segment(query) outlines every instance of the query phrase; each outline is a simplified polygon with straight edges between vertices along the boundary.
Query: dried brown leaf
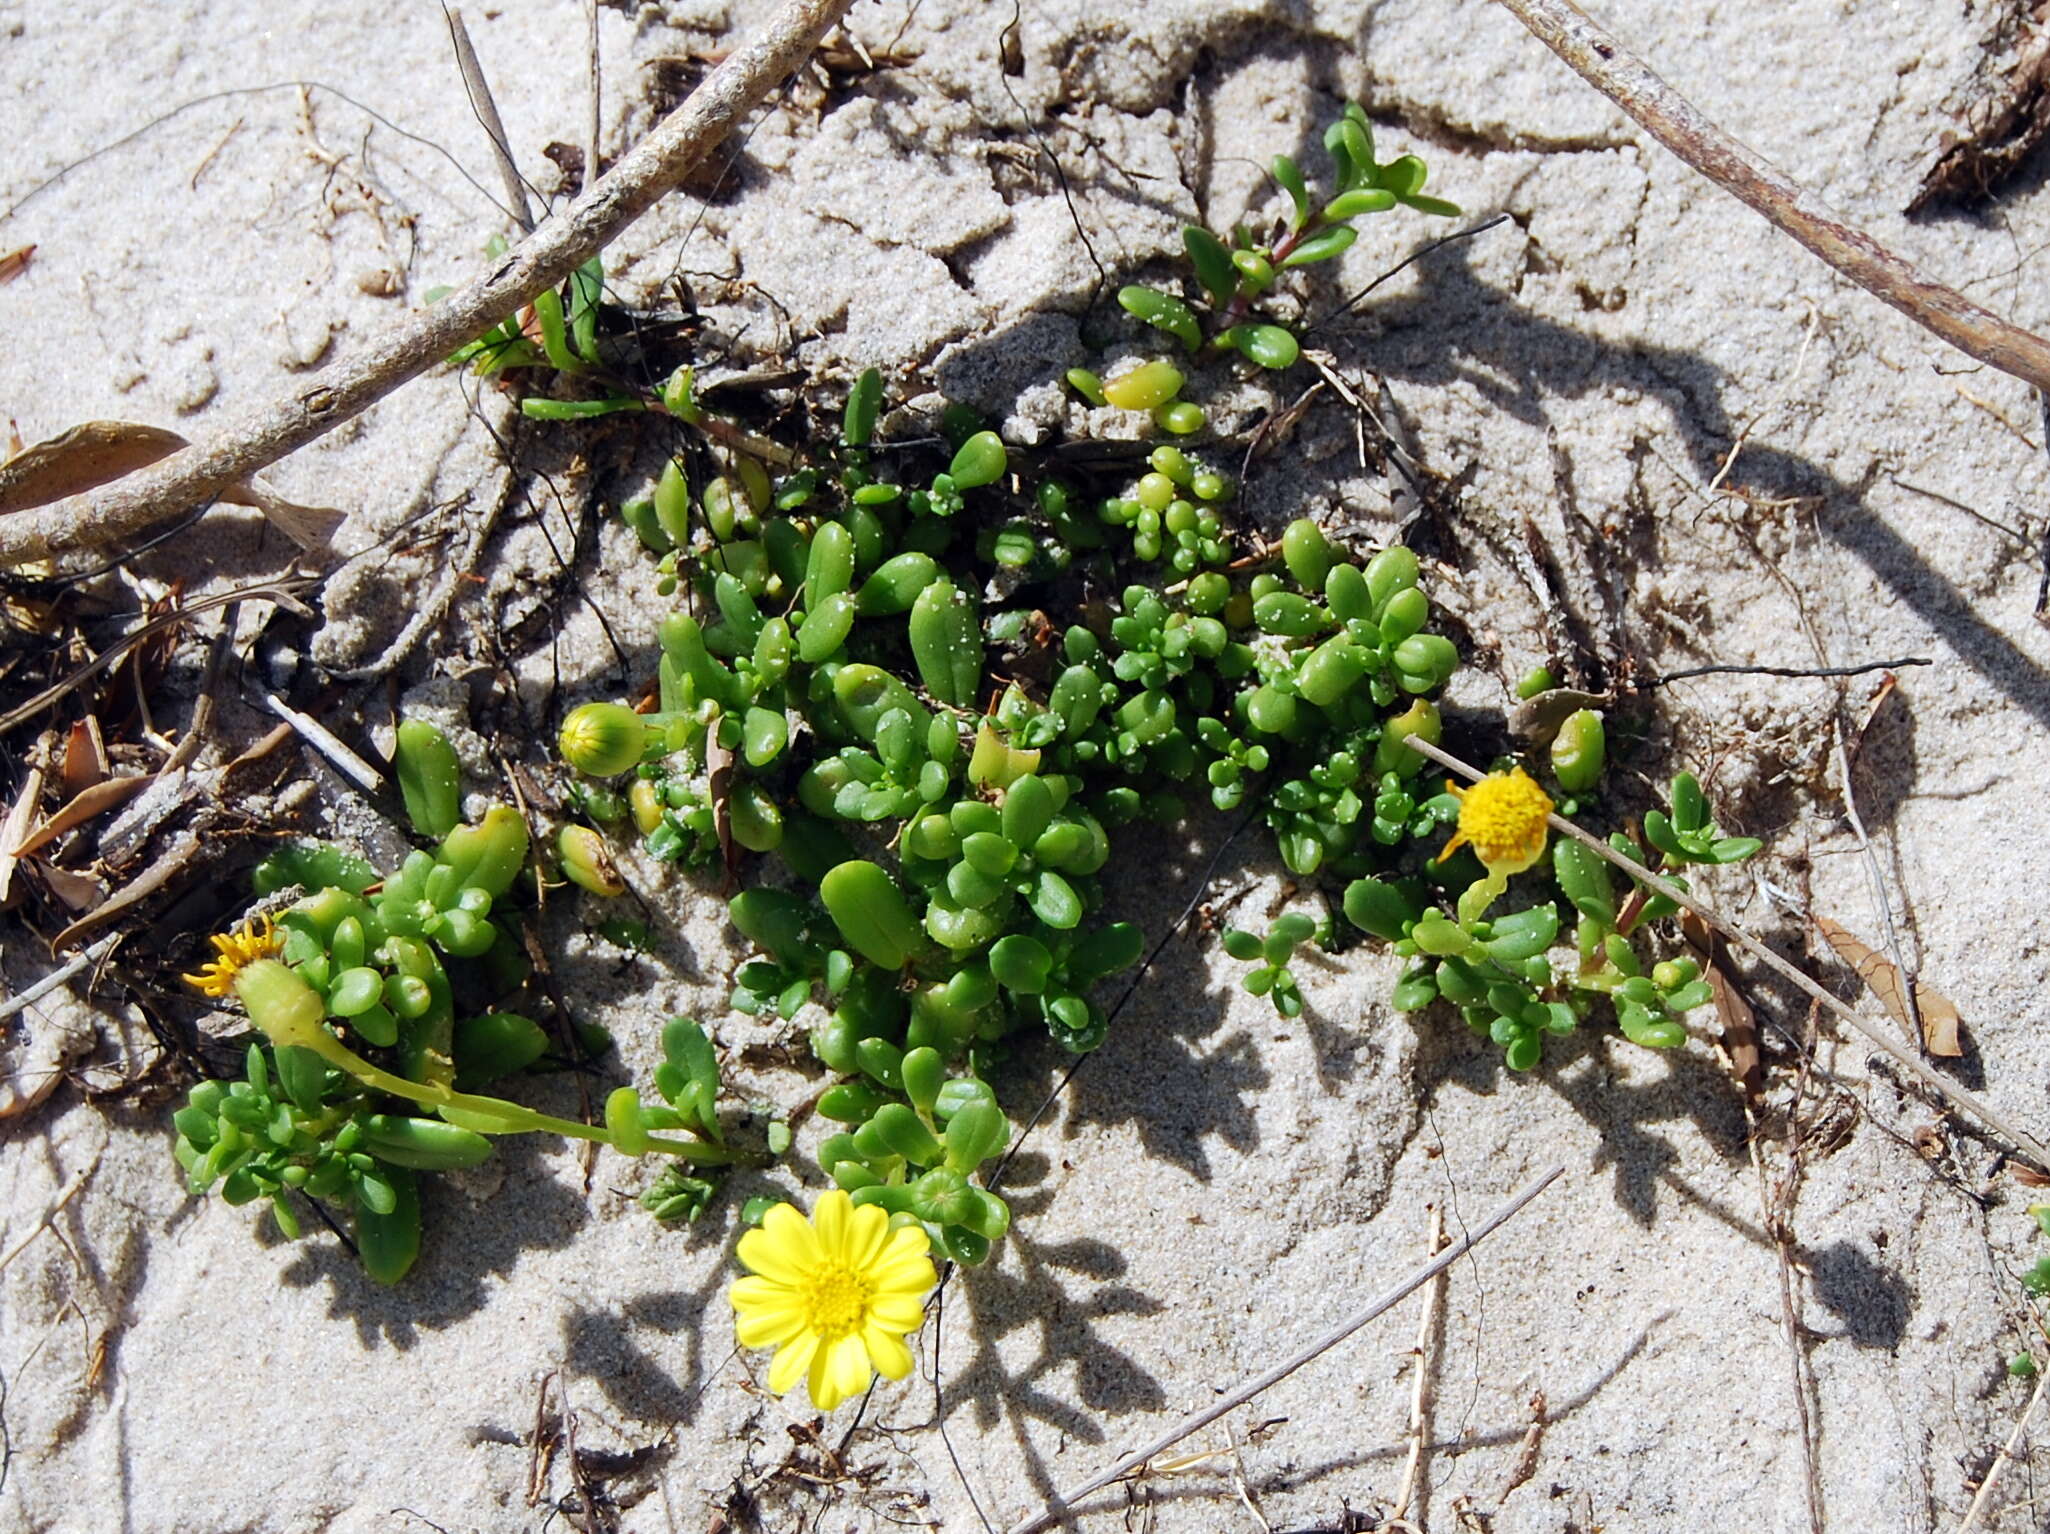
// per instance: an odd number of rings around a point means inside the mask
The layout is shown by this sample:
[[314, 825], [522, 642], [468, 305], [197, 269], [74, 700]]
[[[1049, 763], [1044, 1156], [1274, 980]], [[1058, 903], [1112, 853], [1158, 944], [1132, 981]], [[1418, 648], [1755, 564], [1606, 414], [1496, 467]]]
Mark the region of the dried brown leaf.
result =
[[91, 421], [29, 447], [0, 467], [0, 512], [13, 512], [40, 506], [90, 490], [156, 462], [188, 444], [180, 434], [164, 429], [126, 422]]
[[66, 832], [104, 812], [125, 802], [156, 780], [156, 774], [136, 774], [106, 780], [84, 790], [75, 796], [29, 837], [13, 849], [13, 857], [20, 858], [32, 855]]
[[7, 849], [14, 847], [28, 836], [35, 820], [44, 781], [44, 773], [41, 767], [31, 767], [4, 823], [0, 823], [0, 907], [7, 905], [17, 862], [16, 855]]
[[1763, 1068], [1755, 1011], [1737, 989], [1725, 967], [1726, 953], [1722, 937], [1704, 920], [1690, 911], [1682, 914], [1682, 933], [1701, 966], [1712, 995], [1712, 1001], [1721, 1031], [1721, 1040], [1732, 1073], [1749, 1104], [1756, 1105], [1763, 1096]]
[[1885, 674], [1881, 683], [1876, 689], [1856, 730], [1851, 737], [1846, 752], [1849, 761], [1854, 764], [1862, 751], [1866, 737], [1888, 704], [1897, 695], [1898, 677], [1890, 672]]
[[71, 725], [67, 735], [61, 771], [61, 786], [68, 800], [106, 779], [109, 775], [99, 723], [96, 717], [89, 715]]
[[[1850, 964], [1888, 1012], [1904, 1026], [1913, 1026], [1901, 973], [1893, 963], [1834, 920], [1817, 914], [1811, 919], [1841, 957]], [[1930, 1054], [1947, 1058], [1958, 1058], [1963, 1052], [1960, 1036], [1961, 1018], [1953, 1002], [1917, 980], [1914, 988], [1915, 1010], [1919, 1011], [1924, 1045]]]
[[33, 243], [0, 254], [0, 284], [11, 282], [20, 276], [28, 269], [37, 248]]
[[[149, 466], [190, 444], [180, 434], [166, 429], [128, 422], [93, 420], [31, 446], [0, 466], [0, 514], [30, 509], [91, 490]], [[337, 509], [300, 506], [276, 495], [252, 479], [222, 487], [216, 494], [222, 501], [256, 508], [297, 543], [308, 550], [325, 547], [346, 515]]]
[[2033, 151], [2050, 133], [2050, 7], [2039, 3], [2024, 17], [2012, 65], [1983, 82], [1982, 93], [1963, 113], [1962, 132], [1946, 131], [1937, 157], [1906, 206], [1910, 214], [1944, 202], [1970, 207], [1981, 207], [2026, 165]]
[[1548, 744], [1569, 716], [1582, 709], [1603, 709], [1615, 703], [1613, 693], [1590, 693], [1567, 688], [1553, 688], [1518, 702], [1510, 712], [1509, 725], [1512, 734], [1541, 746]]

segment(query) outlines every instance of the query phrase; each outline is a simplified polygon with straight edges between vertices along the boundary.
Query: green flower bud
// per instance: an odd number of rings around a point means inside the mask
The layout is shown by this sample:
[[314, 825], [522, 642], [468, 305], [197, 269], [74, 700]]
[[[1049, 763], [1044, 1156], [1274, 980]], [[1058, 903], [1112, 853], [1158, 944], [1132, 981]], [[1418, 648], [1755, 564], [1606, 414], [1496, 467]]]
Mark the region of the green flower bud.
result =
[[563, 826], [558, 836], [558, 853], [563, 873], [573, 883], [594, 894], [611, 897], [624, 893], [626, 886], [603, 838], [589, 827], [571, 824]]
[[259, 959], [243, 967], [235, 976], [234, 987], [254, 1025], [277, 1047], [305, 1047], [325, 1057], [331, 1056], [339, 1046], [323, 1024], [328, 1011], [324, 998], [296, 973], [275, 959]]
[[564, 760], [579, 771], [595, 777], [614, 777], [640, 763], [646, 753], [650, 732], [644, 719], [625, 705], [609, 702], [594, 702], [577, 707], [564, 720], [557, 745]]
[[1551, 762], [1554, 774], [1563, 790], [1575, 794], [1587, 792], [1598, 782], [1605, 763], [1605, 730], [1601, 713], [1582, 708], [1569, 715], [1561, 725], [1550, 747]]

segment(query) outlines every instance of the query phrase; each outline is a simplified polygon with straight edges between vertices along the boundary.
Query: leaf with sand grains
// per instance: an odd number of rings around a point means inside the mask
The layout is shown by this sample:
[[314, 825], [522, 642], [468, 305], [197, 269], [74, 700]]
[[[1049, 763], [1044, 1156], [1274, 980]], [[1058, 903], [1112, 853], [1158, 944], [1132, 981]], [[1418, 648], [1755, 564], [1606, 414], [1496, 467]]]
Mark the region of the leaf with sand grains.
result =
[[[1832, 919], [1817, 915], [1813, 919], [1818, 929], [1897, 1021], [1906, 1026], [1913, 1026], [1901, 974], [1894, 964]], [[1960, 1017], [1956, 1006], [1945, 997], [1917, 981], [1914, 992], [1924, 1045], [1932, 1055], [1953, 1059], [1964, 1054], [1959, 1035]]]

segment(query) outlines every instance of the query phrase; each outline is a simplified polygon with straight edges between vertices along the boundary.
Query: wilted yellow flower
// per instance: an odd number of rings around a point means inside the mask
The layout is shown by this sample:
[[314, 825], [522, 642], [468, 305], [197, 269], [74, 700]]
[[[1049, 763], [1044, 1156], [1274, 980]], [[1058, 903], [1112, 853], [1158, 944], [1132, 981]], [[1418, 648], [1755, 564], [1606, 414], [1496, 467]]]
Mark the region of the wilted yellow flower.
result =
[[216, 950], [216, 957], [202, 966], [198, 972], [185, 974], [180, 977], [212, 998], [226, 998], [233, 989], [236, 976], [250, 963], [273, 956], [281, 946], [282, 938], [271, 916], [265, 913], [227, 933], [211, 935], [208, 940]]
[[1505, 773], [1493, 772], [1464, 790], [1448, 780], [1447, 787], [1461, 802], [1456, 833], [1438, 856], [1441, 862], [1462, 845], [1471, 845], [1492, 879], [1501, 880], [1531, 868], [1544, 853], [1548, 833], [1547, 818], [1554, 806], [1541, 787], [1519, 767]]
[[822, 1197], [810, 1222], [791, 1204], [771, 1207], [760, 1227], [741, 1236], [736, 1255], [753, 1274], [735, 1281], [730, 1292], [741, 1346], [776, 1348], [769, 1375], [769, 1388], [781, 1395], [805, 1378], [813, 1405], [826, 1412], [869, 1387], [873, 1372], [897, 1380], [910, 1374], [914, 1361], [903, 1336], [921, 1325], [924, 1298], [937, 1281], [923, 1229], [912, 1224], [891, 1231], [887, 1214], [876, 1206], [855, 1207], [846, 1192], [835, 1189]]

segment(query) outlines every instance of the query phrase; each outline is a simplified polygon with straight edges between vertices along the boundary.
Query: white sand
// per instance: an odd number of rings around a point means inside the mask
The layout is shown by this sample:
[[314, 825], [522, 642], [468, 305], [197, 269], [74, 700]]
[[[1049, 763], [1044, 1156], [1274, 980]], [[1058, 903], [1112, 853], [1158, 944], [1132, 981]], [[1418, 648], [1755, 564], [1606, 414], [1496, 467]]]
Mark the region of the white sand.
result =
[[[661, 1450], [612, 1486], [626, 1531], [740, 1527], [870, 1529], [1009, 1521], [1320, 1328], [1421, 1255], [1430, 1204], [1470, 1220], [1555, 1156], [1571, 1175], [1450, 1281], [1420, 1524], [1516, 1532], [1807, 1528], [1779, 1274], [1732, 1091], [1706, 1043], [1657, 1057], [1592, 1031], [1521, 1079], [1452, 1023], [1391, 1016], [1382, 958], [1307, 968], [1308, 1018], [1291, 1025], [1234, 989], [1234, 966], [1185, 942], [1172, 951], [1020, 1164], [1016, 1234], [924, 1334], [926, 1378], [880, 1392], [831, 1487], [818, 1483], [803, 1403], [754, 1391], [724, 1303], [737, 1198], [688, 1231], [663, 1231], [631, 1203], [647, 1169], [534, 1143], [434, 1187], [426, 1256], [398, 1292], [377, 1291], [324, 1233], [280, 1244], [249, 1213], [187, 1198], [169, 1158], [168, 1108], [95, 1108], [71, 1085], [7, 1132], [1, 1252], [88, 1166], [91, 1182], [0, 1278], [9, 1530], [538, 1530], [570, 1486], [560, 1463], [534, 1506], [527, 1443], [545, 1377], [568, 1392], [581, 1448]], [[1814, 663], [1802, 613], [1834, 663], [1924, 655], [1871, 746], [1862, 809], [1927, 979], [1962, 1006], [1995, 1105], [2040, 1125], [2050, 1066], [2041, 980], [2050, 633], [2030, 616], [2039, 569], [2002, 535], [1900, 482], [2040, 526], [2046, 469], [2033, 400], [1834, 277], [1632, 130], [1497, 8], [1478, 0], [1105, 6], [1027, 5], [1015, 95], [1067, 168], [1079, 216], [1114, 279], [1171, 253], [1197, 208], [1228, 224], [1275, 149], [1309, 146], [1345, 91], [1365, 96], [1384, 145], [1419, 147], [1442, 194], [1516, 222], [1405, 272], [1329, 343], [1348, 368], [1383, 373], [1429, 464], [1464, 487], [1436, 590], [1481, 643], [1458, 700], [1491, 711], [1541, 651], [1536, 606], [1511, 564], [1528, 515], [1596, 615], [1589, 546], [1625, 597], [1624, 630], [1649, 666]], [[0, 224], [0, 249], [36, 242], [33, 269], [0, 292], [0, 405], [31, 441], [97, 416], [205, 430], [213, 408], [269, 395], [478, 263], [501, 218], [447, 160], [317, 91], [308, 128], [290, 89], [202, 104], [83, 166]], [[732, 202], [675, 200], [621, 240], [612, 266], [633, 297], [684, 267], [719, 332], [835, 379], [867, 364], [992, 408], [1085, 356], [1078, 322], [1096, 275], [999, 68], [1005, 6], [861, 6], [856, 33], [920, 61], [761, 119]], [[1933, 1165], [1908, 1143], [1935, 1115], [1869, 1069], [1870, 1048], [1823, 1045], [1820, 1064], [1860, 1111], [1846, 1141], [1811, 1159], [1789, 1219], [1829, 1528], [1951, 1530], [2027, 1396], [2002, 1365], [2026, 1340], [2017, 1276], [2043, 1245], [1985, 1146], [1951, 1138]], [[2027, 180], [1991, 216], [1908, 223], [1897, 212], [1968, 91], [1992, 8], [1793, 0], [1767, 7], [1601, 7], [1702, 108], [1879, 235], [2023, 325], [2050, 326], [2039, 271], [2050, 206]], [[434, 7], [65, 5], [0, 5], [0, 204], [180, 102], [302, 76], [338, 88], [450, 152], [496, 190]], [[1135, 1490], [1165, 1529], [1254, 1528], [1234, 1477], [1276, 1528], [1326, 1527], [1394, 1498], [1404, 1453], [1414, 1302], [1187, 1447], [1228, 1452]], [[329, 587], [323, 662], [371, 663], [478, 531], [504, 484], [493, 444], [440, 373], [274, 470], [283, 493], [352, 509], [354, 549], [434, 505], [433, 531]], [[1829, 759], [1832, 683], [1716, 676], [1672, 687], [1633, 769], [1690, 764], [1769, 852], [1762, 874], [1871, 938], [1880, 923]], [[775, 1031], [720, 1012], [731, 957], [711, 895], [637, 865], [662, 929], [654, 955], [628, 963], [560, 911], [564, 985], [644, 1077], [662, 1016], [694, 1010], [731, 1048]], [[564, 2], [469, 17], [524, 167], [582, 132], [583, 11]], [[571, 532], [543, 487], [404, 675], [439, 657], [475, 699], [476, 618], [526, 612]], [[747, 31], [768, 5], [696, 3], [603, 13], [608, 146], [644, 125], [640, 64]], [[1350, 419], [1323, 409], [1251, 488], [1261, 517], [1309, 511], [1385, 536], [1382, 489], [1356, 472]], [[572, 604], [564, 631], [520, 663], [522, 698], [623, 687], [590, 604]], [[250, 514], [224, 512], [144, 569], [228, 582], [277, 567]], [[625, 645], [644, 658], [658, 610], [618, 528], [581, 579]], [[1387, 268], [1430, 230], [1388, 216], [1313, 291], [1313, 312]], [[134, 1013], [109, 994], [97, 1018], [45, 1003], [28, 1032], [96, 1027], [102, 1069], [148, 1046]], [[1796, 949], [1804, 935], [1743, 877], [1719, 876], [1715, 896]], [[7, 986], [24, 987], [47, 963], [19, 927], [4, 944]], [[1247, 844], [1221, 875], [1268, 901], [1274, 867]], [[796, 1102], [800, 1077], [739, 1075], [743, 1097]], [[1189, 855], [1152, 901], [1157, 931], [1204, 861]], [[1755, 500], [1703, 499], [1740, 429], [1749, 442], [1726, 481]], [[1022, 1113], [1055, 1066], [1041, 1057], [1004, 1088]], [[1062, 407], [1042, 387], [1009, 427], [1027, 435]], [[1540, 1391], [1546, 1427], [1507, 1499]], [[1548, 431], [1569, 463], [1575, 511], [1557, 493]], [[1804, 1008], [1768, 991], [1769, 1016], [1798, 1033]], [[1081, 1525], [1127, 1527], [1114, 1497]], [[1226, 415], [1265, 403], [1218, 385]], [[1099, 307], [1090, 332], [1132, 338]]]

